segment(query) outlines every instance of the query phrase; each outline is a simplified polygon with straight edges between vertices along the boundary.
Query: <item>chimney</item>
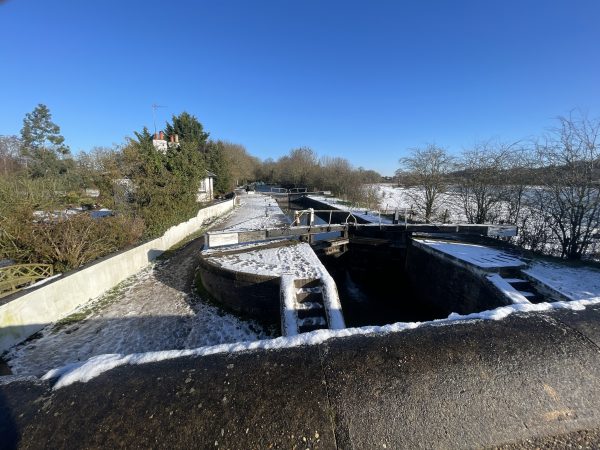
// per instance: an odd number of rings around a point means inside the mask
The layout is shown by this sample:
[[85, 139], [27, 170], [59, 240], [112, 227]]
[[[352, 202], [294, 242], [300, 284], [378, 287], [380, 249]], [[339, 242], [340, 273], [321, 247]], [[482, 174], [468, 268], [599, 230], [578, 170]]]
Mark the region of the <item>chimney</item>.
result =
[[172, 135], [170, 135], [170, 142], [172, 143], [176, 142], [174, 140], [174, 136]]
[[174, 137], [175, 143], [179, 143], [179, 141], [178, 134], [175, 134]]
[[159, 138], [160, 140], [164, 140], [164, 133], [165, 132], [161, 131], [159, 133]]
[[155, 132], [154, 137], [155, 140], [158, 140], [158, 132]]

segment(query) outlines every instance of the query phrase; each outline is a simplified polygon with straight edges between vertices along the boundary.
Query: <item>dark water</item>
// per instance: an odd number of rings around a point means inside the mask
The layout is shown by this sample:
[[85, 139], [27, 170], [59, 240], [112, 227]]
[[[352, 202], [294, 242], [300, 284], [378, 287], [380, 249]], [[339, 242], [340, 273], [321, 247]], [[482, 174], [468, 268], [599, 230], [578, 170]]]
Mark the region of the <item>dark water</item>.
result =
[[449, 312], [434, 307], [414, 289], [407, 275], [402, 268], [390, 261], [387, 268], [375, 259], [377, 255], [367, 256], [361, 253], [359, 262], [352, 258], [359, 258], [350, 251], [335, 260], [328, 258], [323, 258], [324, 264], [336, 282], [343, 310], [345, 320], [348, 327], [372, 325], [381, 325], [399, 322], [427, 321], [448, 316]]

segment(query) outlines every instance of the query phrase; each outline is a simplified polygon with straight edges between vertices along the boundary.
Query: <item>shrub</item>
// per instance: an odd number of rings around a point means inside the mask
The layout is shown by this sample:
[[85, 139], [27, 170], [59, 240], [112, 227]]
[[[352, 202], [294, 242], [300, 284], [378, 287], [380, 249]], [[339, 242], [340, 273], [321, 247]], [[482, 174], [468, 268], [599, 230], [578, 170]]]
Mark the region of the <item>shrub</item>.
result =
[[84, 264], [133, 244], [137, 242], [143, 233], [144, 225], [141, 219], [121, 216], [93, 219], [87, 213], [69, 217], [48, 217], [35, 223], [31, 215], [15, 215], [3, 220], [0, 236], [0, 259], [6, 258], [14, 260], [19, 263], [46, 263], [53, 264], [56, 271], [64, 271], [77, 268]]

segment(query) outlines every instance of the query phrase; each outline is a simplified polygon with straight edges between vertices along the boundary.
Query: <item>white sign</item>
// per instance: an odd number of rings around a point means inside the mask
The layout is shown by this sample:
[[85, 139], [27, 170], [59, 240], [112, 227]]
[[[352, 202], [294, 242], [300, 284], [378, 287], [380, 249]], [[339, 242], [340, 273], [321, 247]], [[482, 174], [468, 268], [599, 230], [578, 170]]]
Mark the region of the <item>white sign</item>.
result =
[[208, 244], [209, 248], [227, 245], [233, 245], [239, 243], [238, 234], [237, 232], [231, 232], [229, 233], [217, 233], [219, 234], [208, 233]]

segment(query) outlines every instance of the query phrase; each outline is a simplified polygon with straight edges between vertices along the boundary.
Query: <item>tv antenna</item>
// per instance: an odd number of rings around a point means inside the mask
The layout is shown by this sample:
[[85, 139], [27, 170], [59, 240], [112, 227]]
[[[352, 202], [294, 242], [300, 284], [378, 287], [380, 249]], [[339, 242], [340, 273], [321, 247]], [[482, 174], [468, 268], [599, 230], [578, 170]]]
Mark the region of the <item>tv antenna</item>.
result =
[[165, 108], [168, 106], [159, 105], [154, 103], [154, 104], [151, 105], [153, 112], [154, 134], [155, 132], [155, 135], [157, 131], [156, 122], [156, 110], [159, 108]]

